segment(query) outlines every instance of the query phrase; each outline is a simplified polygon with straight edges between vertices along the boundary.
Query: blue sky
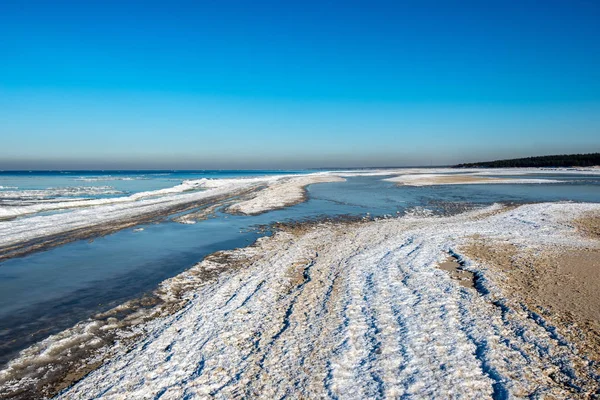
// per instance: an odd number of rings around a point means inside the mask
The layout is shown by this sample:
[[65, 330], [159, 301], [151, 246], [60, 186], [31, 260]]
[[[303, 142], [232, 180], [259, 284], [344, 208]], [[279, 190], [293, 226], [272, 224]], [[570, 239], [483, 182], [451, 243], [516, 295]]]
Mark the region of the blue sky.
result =
[[52, 1], [0, 0], [0, 168], [279, 168], [357, 166], [423, 165], [532, 155], [600, 151], [600, 3], [592, 0], [552, 1], [313, 1], [291, 2], [235, 1]]

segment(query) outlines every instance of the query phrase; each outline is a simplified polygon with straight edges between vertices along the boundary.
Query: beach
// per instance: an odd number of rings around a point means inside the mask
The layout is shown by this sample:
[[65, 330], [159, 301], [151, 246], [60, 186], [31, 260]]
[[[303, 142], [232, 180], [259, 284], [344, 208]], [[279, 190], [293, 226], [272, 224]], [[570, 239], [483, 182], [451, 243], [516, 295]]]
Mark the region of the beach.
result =
[[[253, 246], [216, 254], [160, 286], [161, 307], [135, 317], [146, 322], [120, 326], [115, 318], [97, 332], [115, 331], [113, 339], [97, 347], [98, 337], [89, 328], [79, 347], [92, 346], [84, 368], [80, 359], [72, 360], [78, 371], [94, 371], [58, 396], [62, 398], [91, 398], [99, 396], [127, 396], [131, 398], [231, 397], [246, 396], [265, 398], [287, 396], [362, 398], [366, 397], [435, 396], [440, 393], [451, 393], [457, 397], [475, 397], [544, 395], [559, 398], [584, 397], [598, 391], [597, 369], [598, 343], [586, 339], [598, 336], [596, 308], [583, 306], [588, 295], [598, 289], [598, 281], [585, 279], [595, 264], [579, 269], [568, 268], [583, 259], [592, 260], [599, 250], [597, 219], [587, 217], [600, 212], [599, 204], [543, 204], [508, 207], [497, 205], [448, 217], [415, 214], [369, 221], [328, 221], [281, 226], [274, 236], [258, 240]], [[60, 360], [66, 348], [50, 338], [46, 344], [0, 373], [5, 398], [13, 388], [28, 388], [36, 393], [52, 394], [83, 376], [63, 370], [62, 385], [56, 385], [57, 377], [37, 386], [47, 375], [10, 380], [9, 375], [38, 368], [51, 353]], [[568, 273], [574, 284], [561, 284], [562, 300], [553, 301], [552, 293], [531, 290], [527, 283], [554, 264], [541, 287], [560, 284]], [[450, 256], [475, 278], [472, 287], [462, 285], [440, 267]], [[524, 253], [538, 260], [530, 264]]]
[[[547, 396], [558, 398], [593, 396], [599, 388], [600, 326], [598, 291], [600, 204], [587, 202], [539, 202], [531, 204], [442, 203], [429, 209], [420, 200], [402, 212], [367, 214], [319, 216], [320, 204], [308, 220], [296, 217], [258, 229], [255, 243], [209, 254], [202, 261], [161, 282], [153, 291], [104, 310], [26, 347], [0, 370], [0, 398], [160, 398], [303, 397], [360, 398], [435, 397], [441, 392], [458, 398]], [[449, 186], [454, 194], [464, 184], [478, 194], [493, 179], [506, 180], [501, 187], [539, 191], [568, 179], [586, 183], [572, 174], [515, 173], [509, 178], [482, 175], [479, 169], [460, 173], [442, 169], [336, 171], [307, 174], [187, 181], [175, 187], [126, 196], [62, 202], [67, 213], [24, 216], [3, 222], [4, 257], [28, 257], [47, 249], [49, 255], [70, 243], [123, 231], [120, 235], [150, 234], [156, 226], [202, 227], [212, 221], [261, 218], [275, 212], [290, 216], [289, 210], [314, 202], [312, 196], [330, 195], [332, 188], [350, 188], [334, 198], [337, 204], [380, 193], [356, 210], [377, 210], [368, 204], [388, 204], [390, 192], [406, 198], [406, 186], [418, 196]], [[29, 230], [38, 225], [48, 229]]]
[[0, 133], [0, 400], [410, 399], [600, 400], [600, 26], [600, 1], [537, 2], [310, 2], [124, 2], [3, 2], [0, 6]]

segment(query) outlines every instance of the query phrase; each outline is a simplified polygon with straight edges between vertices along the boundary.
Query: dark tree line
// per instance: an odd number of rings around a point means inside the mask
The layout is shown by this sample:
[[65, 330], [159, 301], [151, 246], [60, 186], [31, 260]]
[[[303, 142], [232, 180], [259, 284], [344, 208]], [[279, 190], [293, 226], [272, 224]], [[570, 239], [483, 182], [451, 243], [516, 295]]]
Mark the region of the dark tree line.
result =
[[494, 168], [517, 167], [581, 167], [596, 166], [600, 165], [600, 153], [591, 153], [588, 154], [554, 155], [502, 160], [484, 162], [468, 163], [459, 164], [454, 166], [456, 168]]

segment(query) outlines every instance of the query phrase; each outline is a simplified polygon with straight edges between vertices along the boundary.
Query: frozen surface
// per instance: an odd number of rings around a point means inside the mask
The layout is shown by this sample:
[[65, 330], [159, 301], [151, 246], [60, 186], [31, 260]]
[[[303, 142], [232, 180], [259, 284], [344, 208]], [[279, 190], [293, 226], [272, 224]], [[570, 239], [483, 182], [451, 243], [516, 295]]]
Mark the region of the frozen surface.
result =
[[[183, 290], [191, 302], [178, 314], [141, 325], [127, 335], [143, 340], [131, 348], [124, 342], [97, 354], [96, 361], [116, 353], [116, 358], [72, 390], [65, 398], [109, 397], [150, 398], [204, 397], [208, 392], [222, 398], [258, 394], [265, 398], [287, 394], [310, 397], [434, 397], [438, 390], [454, 390], [457, 397], [481, 397], [493, 392], [500, 399], [507, 393], [517, 397], [535, 393], [569, 397], [544, 372], [548, 371], [575, 388], [585, 388], [590, 376], [572, 366], [586, 363], [569, 347], [519, 309], [508, 309], [495, 286], [496, 278], [473, 263], [470, 267], [480, 275], [485, 296], [461, 288], [432, 266], [451, 250], [460, 255], [460, 245], [472, 233], [512, 241], [524, 246], [559, 243], [574, 245], [585, 244], [573, 235], [568, 219], [596, 206], [577, 204], [527, 206], [500, 215], [489, 215], [500, 207], [451, 218], [431, 218], [429, 211], [417, 207], [404, 218], [357, 225], [322, 225], [299, 234], [280, 233], [273, 240], [261, 240], [258, 246], [229, 253], [243, 263], [234, 267], [226, 263], [220, 266], [205, 262], [163, 284], [165, 297]], [[298, 176], [264, 176], [259, 178], [207, 179], [188, 180], [176, 186], [118, 198], [53, 200], [35, 199], [15, 213], [17, 219], [0, 222], [0, 246], [50, 235], [168, 210], [172, 207], [244, 192], [242, 198], [229, 200], [232, 212], [254, 214], [304, 200], [304, 187], [310, 183], [342, 181], [344, 177], [404, 175], [491, 175], [488, 170], [400, 169], [333, 172]], [[48, 338], [23, 352], [0, 376], [0, 399], [5, 388], [23, 387], [78, 357], [79, 351], [105, 345], [103, 335], [118, 328], [117, 322], [84, 321], [71, 329]], [[207, 271], [221, 268], [217, 281], [198, 280], [193, 271]], [[56, 209], [62, 215], [35, 215]], [[160, 344], [164, 342], [165, 362], [161, 362]], [[497, 175], [519, 175], [513, 169]], [[356, 193], [368, 203], [368, 192]], [[541, 174], [555, 175], [556, 171], [539, 170]], [[87, 397], [87, 388], [98, 385]], [[14, 205], [0, 210], [19, 210]], [[11, 382], [11, 376], [25, 377]]]
[[378, 169], [350, 170], [341, 170], [332, 172], [337, 175], [345, 177], [358, 176], [375, 176], [398, 175], [421, 174], [456, 174], [487, 175], [491, 176], [498, 175], [520, 175], [539, 174], [546, 175], [550, 174], [555, 175], [600, 175], [600, 168], [596, 167], [551, 168], [455, 168], [441, 167], [423, 168], [400, 168]]
[[122, 192], [110, 186], [81, 186], [58, 188], [50, 188], [42, 190], [13, 190], [18, 188], [17, 187], [7, 188], [0, 187], [0, 189], [14, 189], [12, 190], [0, 190], [0, 205], [4, 205], [11, 201], [15, 202], [48, 201], [55, 198], [59, 198], [80, 196], [109, 195], [121, 194]]
[[414, 186], [445, 185], [483, 184], [510, 184], [555, 183], [562, 182], [558, 180], [546, 179], [516, 178], [502, 178], [482, 176], [471, 174], [409, 174], [383, 179], [387, 181], [403, 185]]
[[[255, 246], [228, 252], [229, 267], [208, 260], [163, 284], [164, 293], [183, 291], [190, 302], [176, 314], [151, 321], [138, 328], [142, 336], [133, 346], [115, 350], [116, 354], [104, 365], [62, 394], [59, 398], [117, 398], [154, 399], [258, 397], [351, 398], [519, 398], [551, 396], [571, 399], [574, 392], [583, 395], [595, 378], [585, 367], [585, 358], [549, 328], [540, 316], [535, 319], [521, 309], [511, 308], [486, 270], [466, 259], [467, 267], [479, 276], [479, 292], [462, 287], [435, 266], [452, 252], [460, 256], [460, 247], [474, 235], [512, 242], [520, 246], [533, 247], [559, 245], [588, 246], [592, 243], [578, 236], [569, 221], [587, 211], [600, 209], [599, 204], [543, 203], [502, 211], [500, 205], [451, 217], [427, 217], [422, 209], [402, 218], [350, 224], [323, 223], [259, 240]], [[25, 353], [0, 374], [0, 379], [16, 367], [53, 353], [53, 346], [64, 346], [64, 339], [58, 335], [45, 341], [41, 355]], [[198, 272], [222, 268], [216, 280], [206, 284], [197, 282]]]
[[43, 212], [62, 210], [61, 214], [37, 215], [0, 222], [0, 247], [89, 227], [102, 225], [155, 213], [160, 213], [173, 207], [208, 200], [222, 196], [232, 196], [243, 190], [266, 187], [266, 196], [260, 191], [256, 193], [254, 198], [235, 206], [239, 212], [257, 213], [284, 206], [291, 201], [302, 201], [305, 186], [312, 183], [329, 182], [342, 179], [329, 175], [315, 174], [315, 176], [303, 175], [288, 177], [284, 175], [255, 178], [221, 179], [204, 179], [185, 181], [177, 186], [153, 191], [136, 193], [130, 196], [95, 199], [72, 200], [46, 203], [40, 202], [32, 205], [18, 206], [0, 206], [0, 218], [11, 218]]
[[252, 215], [298, 203], [305, 199], [305, 187], [311, 184], [331, 182], [341, 182], [346, 180], [336, 175], [328, 174], [311, 174], [311, 175], [289, 178], [284, 178], [277, 182], [269, 185], [267, 188], [257, 193], [257, 195], [248, 200], [238, 202], [229, 207], [229, 211], [243, 214]]
[[158, 212], [179, 205], [210, 199], [215, 197], [232, 193], [246, 186], [240, 185], [225, 186], [211, 190], [183, 193], [172, 191], [158, 191], [150, 193], [142, 193], [123, 198], [117, 198], [71, 201], [58, 204], [54, 203], [20, 207], [7, 207], [1, 209], [4, 217], [23, 213], [36, 212], [49, 209], [69, 209], [77, 207], [66, 213], [35, 216], [0, 222], [0, 246], [5, 246], [46, 236], [58, 234], [81, 228], [85, 228]]

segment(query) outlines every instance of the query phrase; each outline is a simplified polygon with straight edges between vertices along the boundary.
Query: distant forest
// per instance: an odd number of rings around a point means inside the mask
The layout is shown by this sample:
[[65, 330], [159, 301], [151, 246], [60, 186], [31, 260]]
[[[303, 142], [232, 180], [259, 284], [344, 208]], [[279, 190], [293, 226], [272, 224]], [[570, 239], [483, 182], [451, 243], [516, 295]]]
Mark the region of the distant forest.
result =
[[591, 153], [588, 154], [554, 155], [513, 159], [471, 163], [466, 163], [455, 165], [454, 168], [494, 168], [517, 167], [579, 167], [600, 166], [600, 153]]

